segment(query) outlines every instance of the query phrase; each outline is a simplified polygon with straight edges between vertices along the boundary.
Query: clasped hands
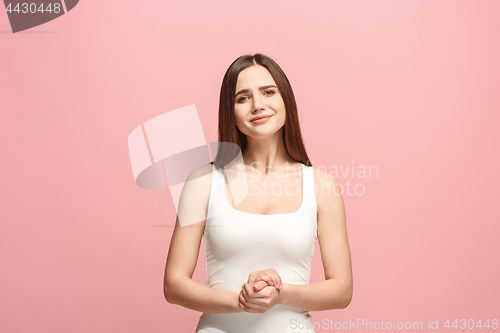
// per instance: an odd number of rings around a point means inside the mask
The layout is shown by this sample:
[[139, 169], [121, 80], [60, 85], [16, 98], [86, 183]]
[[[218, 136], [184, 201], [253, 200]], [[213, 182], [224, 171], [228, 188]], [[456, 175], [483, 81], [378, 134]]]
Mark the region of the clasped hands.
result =
[[283, 284], [279, 275], [274, 268], [262, 270], [250, 273], [248, 281], [242, 285], [242, 289], [239, 295], [239, 307], [247, 312], [254, 313], [263, 313], [273, 307], [273, 306], [282, 302], [282, 296], [281, 292], [283, 289]]

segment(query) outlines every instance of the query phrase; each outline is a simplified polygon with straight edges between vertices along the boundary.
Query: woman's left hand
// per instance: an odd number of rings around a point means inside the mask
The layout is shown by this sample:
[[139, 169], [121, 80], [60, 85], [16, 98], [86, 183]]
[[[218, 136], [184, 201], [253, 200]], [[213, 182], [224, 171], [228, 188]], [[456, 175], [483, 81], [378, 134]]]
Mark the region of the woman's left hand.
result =
[[240, 302], [240, 306], [247, 312], [254, 313], [263, 313], [282, 301], [281, 291], [277, 290], [274, 286], [266, 286], [261, 291], [255, 292], [249, 283], [244, 283], [242, 287], [239, 298]]

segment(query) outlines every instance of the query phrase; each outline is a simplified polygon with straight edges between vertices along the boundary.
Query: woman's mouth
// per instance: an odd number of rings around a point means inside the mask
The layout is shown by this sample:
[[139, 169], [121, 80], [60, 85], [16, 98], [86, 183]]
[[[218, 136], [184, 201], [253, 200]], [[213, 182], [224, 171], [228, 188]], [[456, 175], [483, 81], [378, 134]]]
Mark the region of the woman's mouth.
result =
[[253, 120], [250, 122], [255, 123], [263, 123], [267, 121], [271, 118], [271, 115], [267, 116], [265, 116], [261, 118], [255, 119], [257, 120]]

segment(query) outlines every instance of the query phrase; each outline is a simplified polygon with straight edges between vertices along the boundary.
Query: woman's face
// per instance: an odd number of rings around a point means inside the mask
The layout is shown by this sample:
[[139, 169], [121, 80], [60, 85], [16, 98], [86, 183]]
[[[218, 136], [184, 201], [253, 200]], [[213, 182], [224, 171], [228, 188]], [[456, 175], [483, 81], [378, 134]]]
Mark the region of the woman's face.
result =
[[[255, 138], [264, 139], [275, 134], [282, 128], [285, 123], [286, 115], [285, 107], [283, 99], [271, 74], [265, 67], [259, 65], [255, 65], [247, 68], [240, 72], [237, 81], [234, 105], [236, 125], [241, 132], [248, 136]], [[264, 121], [251, 121], [255, 117], [268, 116]]]

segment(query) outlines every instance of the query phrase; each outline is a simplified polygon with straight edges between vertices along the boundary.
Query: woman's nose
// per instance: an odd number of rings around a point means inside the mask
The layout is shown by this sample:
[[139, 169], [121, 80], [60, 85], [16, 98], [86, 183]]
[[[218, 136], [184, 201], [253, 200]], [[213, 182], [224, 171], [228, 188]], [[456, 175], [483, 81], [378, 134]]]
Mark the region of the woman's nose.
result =
[[253, 98], [253, 109], [256, 110], [260, 109], [264, 106], [263, 105], [262, 97], [258, 95]]

